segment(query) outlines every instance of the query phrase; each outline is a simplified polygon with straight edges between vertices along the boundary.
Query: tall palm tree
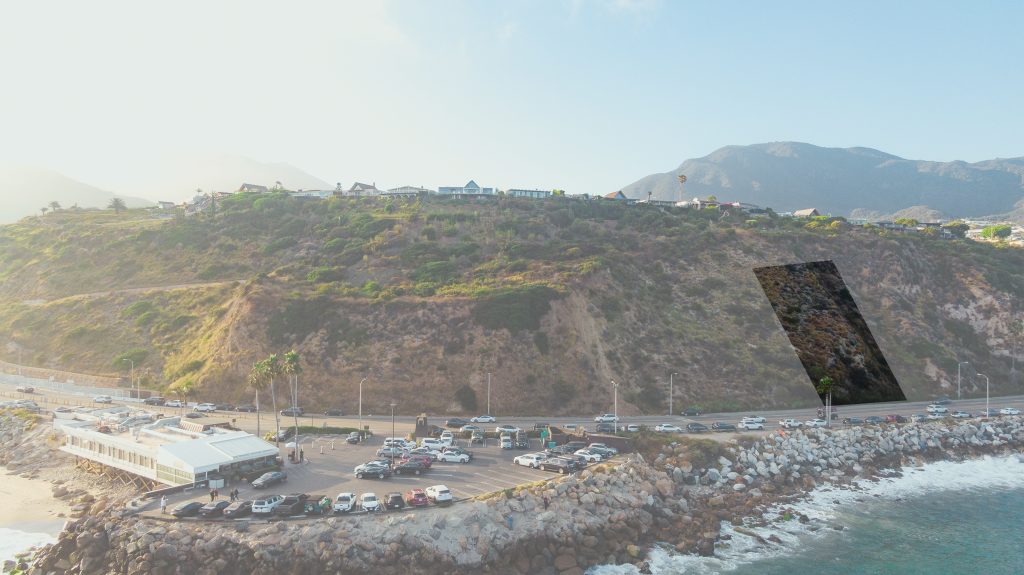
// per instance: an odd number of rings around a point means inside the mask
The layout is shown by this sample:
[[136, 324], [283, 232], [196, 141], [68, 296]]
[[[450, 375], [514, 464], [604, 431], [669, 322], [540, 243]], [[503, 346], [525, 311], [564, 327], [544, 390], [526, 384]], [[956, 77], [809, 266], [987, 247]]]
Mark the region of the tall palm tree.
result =
[[300, 356], [296, 351], [292, 350], [284, 355], [284, 360], [283, 371], [291, 377], [291, 403], [293, 410], [295, 432], [294, 436], [298, 438], [298, 414], [297, 410], [298, 404], [298, 377], [302, 370], [300, 363]]
[[816, 390], [818, 393], [826, 396], [825, 403], [825, 418], [827, 427], [831, 427], [831, 405], [832, 393], [834, 386], [834, 381], [828, 376], [823, 376], [816, 385]]
[[267, 383], [266, 370], [264, 361], [256, 361], [253, 365], [249, 374], [248, 379], [249, 386], [255, 391], [255, 399], [257, 423], [257, 436], [260, 437], [260, 411], [259, 394], [260, 390], [265, 388]]
[[279, 446], [280, 442], [280, 424], [279, 413], [276, 406], [276, 395], [274, 387], [274, 379], [282, 374], [282, 367], [277, 354], [270, 354], [264, 361], [265, 370], [266, 376], [269, 380], [270, 391], [275, 420], [275, 444]]

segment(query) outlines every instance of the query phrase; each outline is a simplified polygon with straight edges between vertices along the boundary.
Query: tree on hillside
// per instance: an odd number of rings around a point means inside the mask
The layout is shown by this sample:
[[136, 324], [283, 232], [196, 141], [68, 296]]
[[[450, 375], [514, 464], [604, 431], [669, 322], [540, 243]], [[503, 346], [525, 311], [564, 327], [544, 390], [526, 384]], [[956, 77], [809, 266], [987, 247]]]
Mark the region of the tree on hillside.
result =
[[959, 238], [963, 238], [966, 236], [966, 232], [970, 229], [969, 225], [962, 221], [955, 221], [943, 225], [943, 228]]
[[122, 211], [127, 210], [127, 207], [123, 199], [114, 197], [111, 200], [107, 207], [109, 209], [113, 209], [117, 215]]
[[269, 384], [275, 420], [275, 444], [279, 446], [280, 442], [280, 419], [276, 404], [276, 395], [274, 385], [274, 380], [284, 372], [281, 363], [277, 354], [270, 354], [264, 361], [265, 374], [269, 381]]
[[898, 218], [894, 220], [894, 224], [902, 225], [906, 227], [916, 227], [919, 223], [917, 219], [912, 218], [908, 218], [904, 217], [905, 218]]
[[831, 425], [831, 407], [832, 393], [834, 386], [834, 381], [828, 376], [823, 376], [816, 385], [816, 391], [820, 394], [825, 395], [825, 415], [826, 425], [830, 427]]
[[44, 207], [40, 208], [40, 210], [43, 215], [45, 215], [45, 213], [50, 209], [47, 207]]
[[57, 201], [51, 201], [49, 204], [50, 209], [55, 212], [60, 210], [61, 206], [59, 202]]
[[981, 235], [982, 237], [990, 239], [1004, 239], [1010, 236], [1012, 232], [1011, 225], [1001, 224], [987, 227], [982, 230]]
[[248, 383], [255, 393], [255, 400], [257, 423], [257, 436], [260, 436], [260, 411], [259, 392], [266, 387], [267, 381], [265, 365], [263, 361], [258, 361], [253, 364], [248, 377]]
[[[298, 377], [302, 370], [300, 363], [300, 356], [295, 350], [287, 352], [284, 356], [283, 372], [290, 377], [291, 401], [291, 405], [294, 409], [298, 407]], [[293, 409], [294, 424], [295, 430], [295, 437], [298, 437], [298, 411]]]
[[475, 390], [468, 385], [464, 384], [455, 391], [455, 398], [465, 412], [476, 412], [478, 408], [478, 401]]

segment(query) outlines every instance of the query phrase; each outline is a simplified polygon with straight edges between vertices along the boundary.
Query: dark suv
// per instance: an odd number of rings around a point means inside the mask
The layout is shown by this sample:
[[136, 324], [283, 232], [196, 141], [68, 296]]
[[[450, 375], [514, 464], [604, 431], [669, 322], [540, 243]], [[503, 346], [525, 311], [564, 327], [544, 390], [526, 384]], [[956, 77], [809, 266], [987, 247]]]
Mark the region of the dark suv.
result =
[[385, 508], [389, 510], [396, 509], [401, 509], [405, 507], [405, 502], [401, 493], [396, 492], [386, 493], [383, 501]]
[[251, 486], [258, 489], [268, 487], [280, 483], [286, 482], [287, 478], [287, 474], [282, 471], [274, 471], [265, 473], [251, 482]]
[[306, 497], [299, 495], [290, 495], [285, 497], [283, 501], [274, 509], [274, 514], [280, 516], [290, 516], [303, 514], [305, 510], [305, 503]]
[[687, 432], [694, 433], [702, 433], [708, 431], [708, 426], [698, 423], [689, 423], [686, 427]]

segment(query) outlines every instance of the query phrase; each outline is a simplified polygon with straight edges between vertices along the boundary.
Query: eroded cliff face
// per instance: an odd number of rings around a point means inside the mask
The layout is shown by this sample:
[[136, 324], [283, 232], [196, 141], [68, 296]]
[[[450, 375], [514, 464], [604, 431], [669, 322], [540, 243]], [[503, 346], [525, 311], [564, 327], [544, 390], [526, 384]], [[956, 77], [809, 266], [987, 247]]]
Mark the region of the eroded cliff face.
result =
[[[752, 223], [710, 214], [674, 212], [593, 202], [401, 205], [391, 210], [374, 202], [281, 203], [277, 212], [256, 205], [226, 207], [216, 217], [174, 222], [94, 222], [79, 225], [70, 215], [38, 230], [28, 221], [0, 232], [0, 328], [9, 334], [2, 358], [58, 370], [127, 374], [125, 357], [133, 358], [144, 385], [161, 391], [188, 386], [196, 398], [241, 402], [253, 399], [246, 381], [251, 364], [271, 353], [294, 349], [302, 355], [303, 403], [354, 410], [358, 383], [365, 376], [364, 407], [378, 412], [395, 397], [415, 397], [416, 411], [472, 414], [485, 403], [487, 373], [492, 373], [492, 410], [498, 414], [552, 415], [603, 412], [611, 407], [613, 379], [619, 383], [619, 408], [624, 413], [665, 413], [669, 374], [675, 372], [675, 406], [700, 405], [707, 411], [816, 405], [820, 400], [754, 275], [754, 268], [808, 261], [833, 260], [908, 399], [923, 399], [954, 390], [958, 360], [990, 376], [994, 393], [1024, 393], [1015, 365], [1024, 358], [1024, 339], [1013, 330], [1021, 324], [1024, 251], [839, 226], [807, 230], [797, 221], [770, 220]], [[983, 392], [970, 369], [963, 382], [966, 394]], [[133, 281], [154, 289], [133, 289]]]

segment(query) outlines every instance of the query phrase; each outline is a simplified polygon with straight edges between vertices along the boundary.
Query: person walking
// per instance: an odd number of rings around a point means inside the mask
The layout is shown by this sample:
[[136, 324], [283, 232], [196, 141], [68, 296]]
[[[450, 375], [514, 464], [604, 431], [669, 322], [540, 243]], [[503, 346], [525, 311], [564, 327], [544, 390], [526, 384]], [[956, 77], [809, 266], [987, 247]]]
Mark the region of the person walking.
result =
[[167, 498], [166, 496], [162, 496], [160, 502], [161, 513], [166, 515], [167, 502]]
[[211, 489], [209, 493], [211, 503], [212, 502], [213, 502], [215, 498], [215, 493], [216, 493], [214, 489]]

